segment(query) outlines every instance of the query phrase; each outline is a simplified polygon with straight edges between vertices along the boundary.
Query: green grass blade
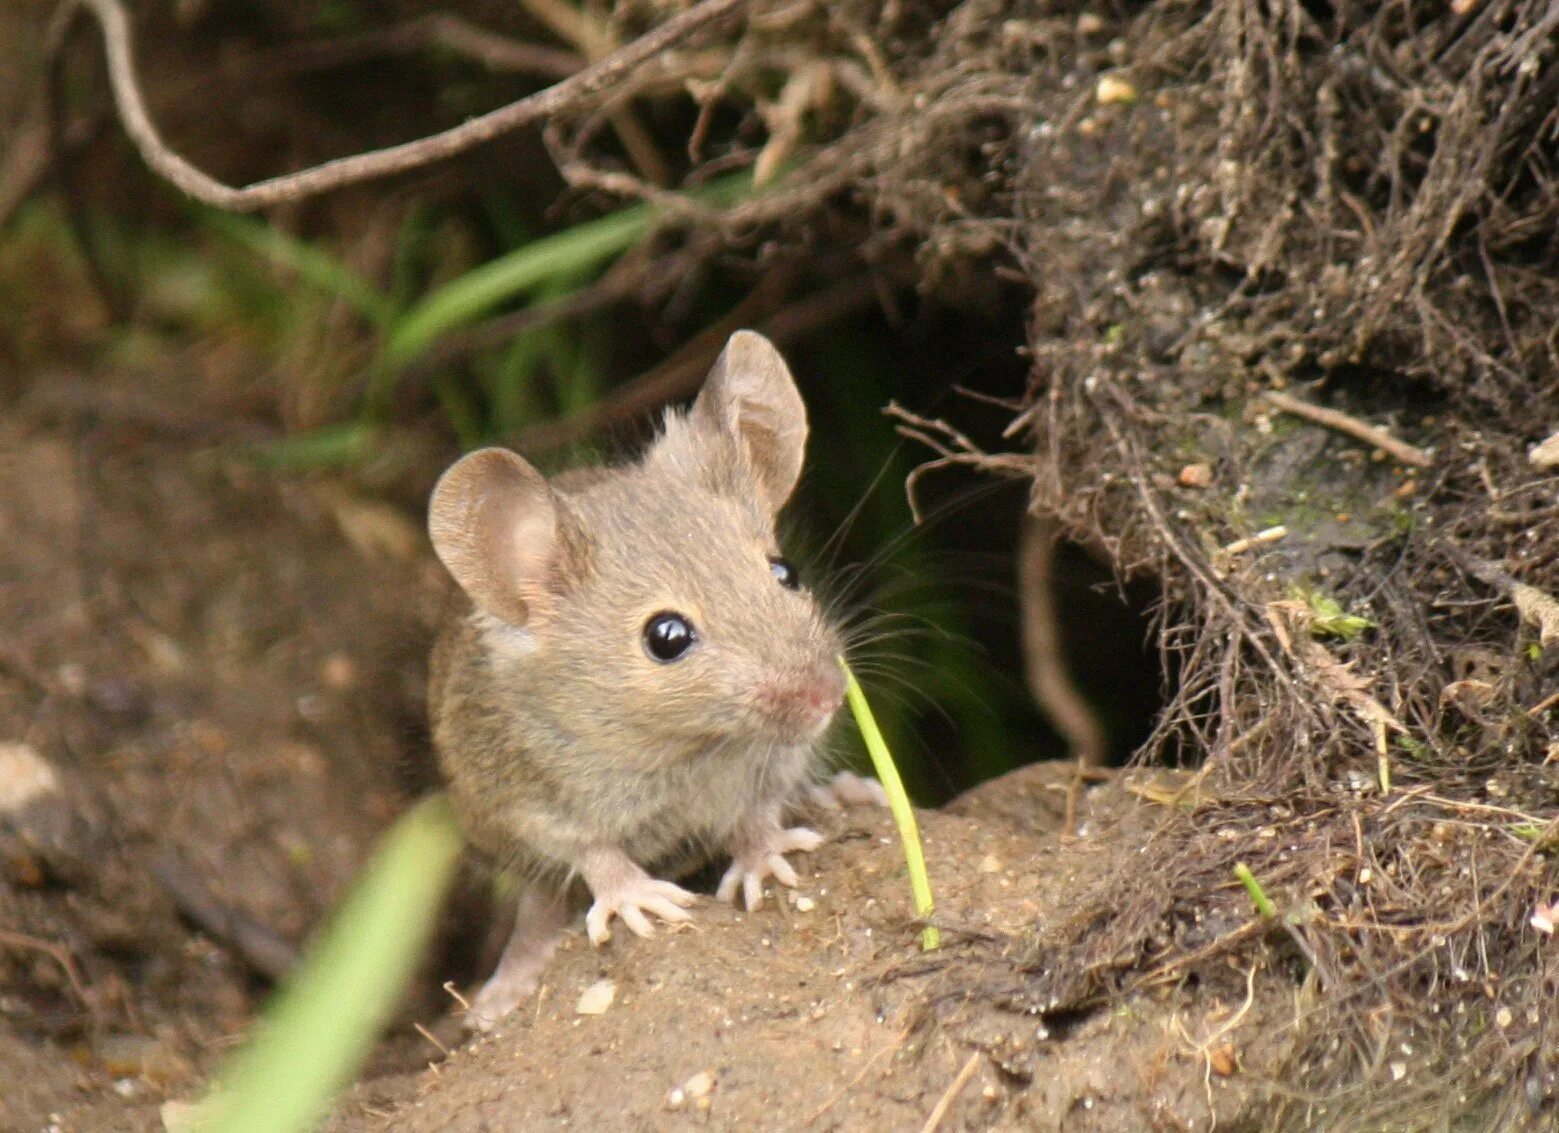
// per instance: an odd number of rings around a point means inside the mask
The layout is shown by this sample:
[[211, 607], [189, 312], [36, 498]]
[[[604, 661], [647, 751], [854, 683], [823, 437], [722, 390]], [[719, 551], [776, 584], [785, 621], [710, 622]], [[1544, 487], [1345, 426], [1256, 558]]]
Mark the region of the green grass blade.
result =
[[471, 321], [504, 300], [534, 289], [560, 275], [578, 274], [622, 253], [644, 235], [656, 214], [650, 207], [641, 204], [538, 240], [460, 276], [412, 307], [394, 329], [385, 345], [383, 361], [392, 368], [405, 364], [439, 337]]
[[[915, 815], [893, 760], [862, 689], [842, 656], [839, 663], [845, 675], [847, 699], [880, 781], [888, 795], [891, 811], [901, 836], [917, 915], [924, 919], [933, 915], [934, 904]], [[926, 923], [922, 935], [923, 950], [929, 951], [940, 947], [940, 936], [936, 926]]]
[[1265, 919], [1275, 918], [1277, 914], [1276, 908], [1253, 873], [1244, 862], [1234, 865], [1234, 874], [1247, 891], [1259, 915]]
[[356, 1076], [399, 999], [431, 931], [462, 842], [446, 798], [439, 794], [416, 805], [396, 823], [290, 982], [269, 1005], [249, 1041], [220, 1075], [214, 1092], [196, 1108], [194, 1127], [202, 1133], [291, 1133], [312, 1128], [324, 1114], [331, 1098]]
[[266, 223], [252, 218], [203, 209], [201, 215], [204, 224], [274, 264], [292, 271], [301, 279], [350, 305], [365, 319], [382, 331], [389, 326], [395, 314], [392, 300], [343, 263], [311, 244], [288, 235]]
[[[560, 278], [581, 277], [626, 250], [643, 237], [661, 215], [661, 209], [642, 203], [536, 240], [451, 281], [410, 309], [398, 322], [385, 345], [380, 364], [392, 370], [411, 360], [439, 337], [470, 322], [502, 302]], [[720, 179], [688, 194], [690, 199], [713, 205], [728, 204], [752, 193], [750, 174], [744, 172]]]
[[482, 413], [467, 387], [447, 371], [434, 374], [430, 383], [446, 419], [452, 427], [463, 451], [471, 451], [480, 446], [487, 438], [487, 430]]
[[350, 465], [369, 456], [374, 450], [379, 438], [376, 428], [366, 422], [354, 421], [325, 426], [255, 446], [248, 451], [254, 460], [273, 468], [287, 470], [309, 470]]

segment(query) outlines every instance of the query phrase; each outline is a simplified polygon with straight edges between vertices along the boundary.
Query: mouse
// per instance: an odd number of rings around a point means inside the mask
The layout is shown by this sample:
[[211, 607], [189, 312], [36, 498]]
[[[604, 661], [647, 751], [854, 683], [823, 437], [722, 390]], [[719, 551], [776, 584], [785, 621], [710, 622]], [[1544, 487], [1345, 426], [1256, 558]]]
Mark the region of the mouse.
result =
[[643, 454], [626, 464], [579, 468], [547, 478], [517, 453], [498, 447], [469, 452], [444, 472], [429, 499], [428, 528], [434, 550], [463, 595], [438, 634], [430, 668], [429, 704], [434, 748], [458, 820], [470, 845], [519, 884], [514, 924], [496, 969], [469, 1002], [464, 1021], [472, 1030], [485, 1031], [537, 990], [545, 967], [587, 890], [586, 934], [597, 947], [610, 939], [614, 920], [638, 936], [689, 920], [698, 897], [674, 880], [723, 855], [730, 859], [714, 896], [756, 910], [769, 880], [794, 887], [798, 877], [787, 855], [815, 850], [824, 839], [810, 827], [786, 824], [803, 800], [829, 806], [887, 804], [879, 783], [847, 773], [826, 777], [825, 738], [845, 696], [842, 631], [777, 543], [776, 523], [802, 472], [808, 429], [807, 411], [789, 367], [767, 337], [745, 329], [732, 334], [688, 409], [669, 409]]

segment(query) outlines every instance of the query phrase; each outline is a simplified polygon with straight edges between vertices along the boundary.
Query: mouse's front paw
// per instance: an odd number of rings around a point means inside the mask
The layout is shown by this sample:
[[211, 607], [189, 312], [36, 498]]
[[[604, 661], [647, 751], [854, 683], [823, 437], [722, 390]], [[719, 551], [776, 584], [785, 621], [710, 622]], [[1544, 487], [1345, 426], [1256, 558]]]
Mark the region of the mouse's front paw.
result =
[[796, 887], [798, 876], [783, 855], [789, 852], [806, 852], [816, 849], [825, 839], [813, 830], [803, 827], [786, 829], [776, 825], [757, 835], [742, 839], [732, 850], [732, 862], [717, 888], [716, 897], [722, 901], [734, 902], [739, 888], [747, 911], [755, 910], [762, 902], [764, 881], [770, 877], [788, 887]]
[[599, 947], [611, 938], [609, 920], [616, 914], [632, 932], [641, 937], [650, 937], [655, 933], [646, 913], [669, 923], [686, 922], [692, 918], [686, 908], [696, 901], [696, 895], [672, 883], [642, 874], [636, 877], [627, 877], [612, 885], [593, 891], [595, 899], [586, 916], [587, 933], [591, 943]]

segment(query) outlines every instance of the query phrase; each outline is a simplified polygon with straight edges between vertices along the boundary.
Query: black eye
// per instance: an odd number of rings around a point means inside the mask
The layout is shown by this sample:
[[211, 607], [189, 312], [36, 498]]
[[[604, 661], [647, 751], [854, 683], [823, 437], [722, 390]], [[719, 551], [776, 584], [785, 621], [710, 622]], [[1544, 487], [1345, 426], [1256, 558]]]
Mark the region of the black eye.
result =
[[655, 660], [666, 663], [679, 659], [697, 641], [697, 636], [690, 622], [678, 613], [663, 612], [652, 616], [645, 625], [643, 636], [646, 651]]
[[796, 568], [788, 561], [782, 558], [772, 558], [770, 562], [771, 572], [780, 585], [791, 590], [798, 590], [801, 585], [800, 575]]

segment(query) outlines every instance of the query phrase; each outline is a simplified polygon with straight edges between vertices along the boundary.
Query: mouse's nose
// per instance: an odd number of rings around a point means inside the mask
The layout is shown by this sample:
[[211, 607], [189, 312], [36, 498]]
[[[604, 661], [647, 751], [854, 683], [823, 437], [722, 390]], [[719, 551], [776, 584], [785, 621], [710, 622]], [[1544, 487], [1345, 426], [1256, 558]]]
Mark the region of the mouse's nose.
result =
[[845, 689], [843, 676], [835, 666], [820, 667], [800, 677], [788, 677], [766, 682], [759, 688], [757, 699], [762, 710], [788, 731], [794, 731], [806, 736], [816, 735], [827, 725], [842, 702]]

